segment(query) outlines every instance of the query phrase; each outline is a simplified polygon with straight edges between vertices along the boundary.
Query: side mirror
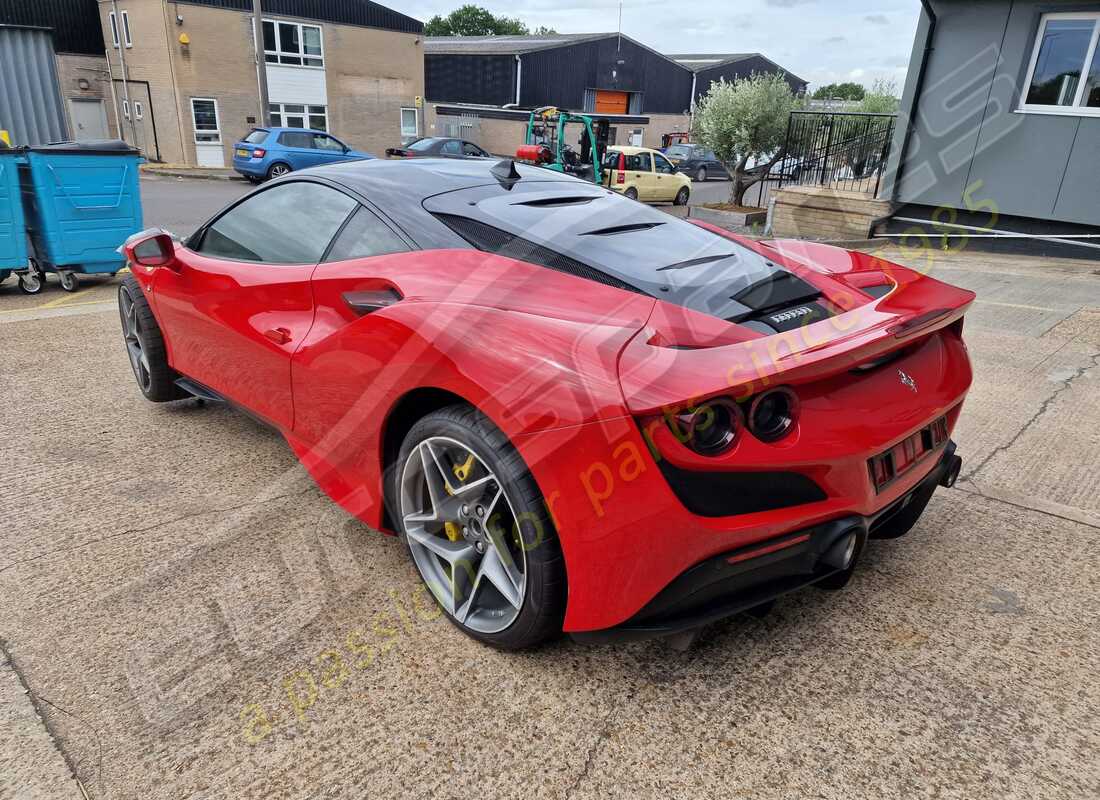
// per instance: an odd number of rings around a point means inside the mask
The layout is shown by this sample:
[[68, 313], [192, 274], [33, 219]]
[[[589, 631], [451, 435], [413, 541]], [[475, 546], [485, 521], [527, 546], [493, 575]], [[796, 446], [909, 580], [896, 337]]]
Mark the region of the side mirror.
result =
[[171, 267], [174, 263], [174, 244], [170, 235], [161, 228], [145, 230], [129, 237], [121, 248], [124, 254], [131, 263], [151, 268], [164, 266]]
[[341, 146], [345, 154], [351, 151], [351, 148], [345, 144]]

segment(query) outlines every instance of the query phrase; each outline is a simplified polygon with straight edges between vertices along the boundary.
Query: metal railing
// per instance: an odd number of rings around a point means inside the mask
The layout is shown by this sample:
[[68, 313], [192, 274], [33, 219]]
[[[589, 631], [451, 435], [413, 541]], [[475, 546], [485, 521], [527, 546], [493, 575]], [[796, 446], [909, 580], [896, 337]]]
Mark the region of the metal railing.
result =
[[794, 111], [789, 118], [783, 158], [771, 168], [769, 179], [779, 182], [777, 188], [787, 185], [826, 185], [834, 188], [877, 195], [881, 176], [886, 165], [897, 115], [876, 113]]

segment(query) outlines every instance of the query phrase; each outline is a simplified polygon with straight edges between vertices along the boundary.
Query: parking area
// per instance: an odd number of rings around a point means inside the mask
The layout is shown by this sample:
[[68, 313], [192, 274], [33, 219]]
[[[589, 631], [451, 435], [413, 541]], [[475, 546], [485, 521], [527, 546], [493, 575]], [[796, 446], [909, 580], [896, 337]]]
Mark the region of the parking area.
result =
[[[400, 544], [347, 517], [312, 484], [280, 436], [231, 408], [188, 401], [158, 406], [143, 401], [120, 341], [114, 280], [96, 280], [72, 296], [52, 284], [38, 297], [21, 296], [12, 280], [0, 287], [0, 473], [9, 482], [0, 499], [0, 700], [2, 781], [0, 797], [81, 797], [66, 775], [71, 768], [91, 798], [273, 797], [790, 798], [794, 797], [1093, 798], [1100, 795], [1100, 594], [1100, 267], [1094, 262], [888, 248], [878, 253], [979, 293], [965, 326], [976, 378], [956, 435], [965, 468], [955, 489], [938, 491], [919, 525], [902, 540], [873, 542], [854, 581], [841, 594], [807, 590], [782, 599], [766, 618], [739, 617], [708, 628], [686, 653], [659, 641], [596, 647], [562, 640], [534, 652], [507, 655], [478, 646], [439, 617]], [[143, 179], [146, 222], [183, 234], [250, 187], [236, 182]], [[21, 708], [29, 697], [55, 743], [56, 753]]]

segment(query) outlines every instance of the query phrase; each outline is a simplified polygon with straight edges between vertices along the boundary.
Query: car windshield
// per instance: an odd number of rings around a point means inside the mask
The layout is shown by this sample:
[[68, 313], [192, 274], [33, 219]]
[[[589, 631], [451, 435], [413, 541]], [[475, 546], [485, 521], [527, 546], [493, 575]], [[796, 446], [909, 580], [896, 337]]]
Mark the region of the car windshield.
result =
[[405, 149], [419, 152], [429, 151], [437, 140], [433, 138], [423, 138], [415, 141], [407, 145]]
[[253, 129], [243, 140], [244, 142], [254, 144], [262, 142], [266, 139], [269, 131], [262, 129]]
[[667, 156], [677, 158], [689, 158], [692, 156], [693, 148], [686, 145], [675, 145], [667, 148], [665, 152]]

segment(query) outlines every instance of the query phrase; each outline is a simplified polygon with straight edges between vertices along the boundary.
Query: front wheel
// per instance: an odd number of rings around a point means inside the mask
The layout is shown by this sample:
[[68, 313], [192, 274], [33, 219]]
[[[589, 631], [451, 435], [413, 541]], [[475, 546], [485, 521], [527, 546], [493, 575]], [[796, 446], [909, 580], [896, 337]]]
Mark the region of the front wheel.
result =
[[635, 187], [628, 187], [624, 192], [624, 196], [629, 199], [634, 200], [638, 200], [638, 193]]
[[540, 491], [518, 452], [499, 429], [475, 408], [457, 404], [432, 413], [418, 421], [406, 436], [391, 476], [391, 497], [395, 503], [397, 526], [421, 578], [450, 621], [469, 636], [491, 646], [511, 650], [533, 646], [561, 632], [566, 594], [564, 564], [556, 532]]
[[123, 280], [119, 288], [119, 309], [125, 347], [134, 375], [144, 396], [152, 402], [165, 402], [179, 399], [189, 396], [174, 383], [178, 376], [168, 364], [162, 333], [136, 278], [128, 274]]
[[688, 204], [690, 192], [687, 187], [682, 187], [678, 192], [673, 201], [674, 205], [683, 206]]
[[694, 178], [698, 182], [705, 182], [709, 176], [705, 167], [700, 167], [697, 171]]

